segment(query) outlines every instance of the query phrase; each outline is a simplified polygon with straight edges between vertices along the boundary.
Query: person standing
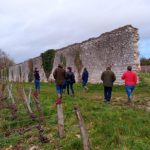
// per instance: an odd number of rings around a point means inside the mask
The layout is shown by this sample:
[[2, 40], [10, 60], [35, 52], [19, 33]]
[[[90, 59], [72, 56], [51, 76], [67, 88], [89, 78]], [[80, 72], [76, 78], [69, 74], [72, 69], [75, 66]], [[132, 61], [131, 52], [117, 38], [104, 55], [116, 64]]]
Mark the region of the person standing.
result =
[[82, 75], [82, 85], [84, 90], [88, 90], [87, 85], [89, 74], [86, 68], [84, 68]]
[[68, 96], [70, 92], [69, 93], [69, 89], [71, 89], [72, 95], [73, 97], [74, 95], [74, 90], [73, 85], [75, 82], [75, 77], [73, 71], [72, 73], [72, 69], [73, 68], [69, 67], [68, 66], [66, 76], [67, 90]]
[[101, 76], [101, 80], [103, 81], [104, 91], [104, 96], [105, 102], [110, 102], [112, 93], [112, 90], [113, 84], [116, 79], [116, 77], [113, 71], [111, 71], [111, 67], [107, 67], [106, 69], [107, 70], [103, 72]]
[[132, 100], [132, 95], [134, 90], [137, 83], [137, 77], [136, 73], [132, 71], [132, 67], [130, 65], [129, 67], [128, 65], [127, 70], [122, 76], [122, 80], [126, 81], [125, 82], [125, 89], [128, 97], [128, 101], [129, 105], [131, 104]]
[[63, 87], [63, 83], [65, 78], [65, 71], [60, 63], [57, 68], [54, 70], [53, 74], [54, 80], [55, 78], [56, 87], [57, 97], [56, 104], [61, 104], [62, 100]]
[[40, 91], [40, 78], [39, 71], [36, 67], [34, 71], [34, 81], [35, 89], [35, 93], [37, 93], [37, 96]]

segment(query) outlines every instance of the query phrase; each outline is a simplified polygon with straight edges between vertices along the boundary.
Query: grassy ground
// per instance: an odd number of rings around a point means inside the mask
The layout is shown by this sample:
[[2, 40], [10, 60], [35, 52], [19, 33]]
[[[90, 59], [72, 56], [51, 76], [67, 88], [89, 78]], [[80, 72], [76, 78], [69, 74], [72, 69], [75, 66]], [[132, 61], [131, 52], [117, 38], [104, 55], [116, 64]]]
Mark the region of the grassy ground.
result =
[[[27, 149], [33, 145], [37, 145], [40, 150], [83, 150], [82, 143], [80, 136], [80, 131], [78, 127], [78, 123], [73, 109], [75, 105], [79, 105], [82, 113], [89, 136], [90, 141], [92, 150], [150, 150], [150, 113], [143, 109], [139, 109], [135, 107], [130, 107], [126, 105], [127, 98], [123, 86], [115, 86], [113, 90], [113, 96], [111, 104], [103, 104], [103, 85], [88, 85], [89, 89], [88, 93], [83, 92], [82, 88], [80, 84], [75, 84], [75, 97], [73, 97], [66, 95], [63, 96], [63, 106], [65, 121], [65, 138], [59, 139], [58, 135], [57, 126], [57, 116], [56, 109], [54, 105], [56, 97], [55, 91], [54, 84], [50, 84], [42, 83], [41, 88], [40, 101], [46, 118], [46, 122], [43, 126], [45, 130], [45, 135], [50, 139], [50, 143], [44, 144], [40, 143], [38, 139], [38, 133], [36, 129], [25, 133], [24, 135], [21, 135], [15, 130], [23, 127], [27, 128], [37, 123], [30, 120], [26, 113], [26, 109], [23, 107], [22, 103], [18, 98], [17, 103], [19, 108], [18, 117], [16, 120], [12, 120], [10, 112], [8, 109], [0, 109], [0, 149], [5, 149], [7, 148], [12, 149], [18, 146], [22, 147], [23, 149]], [[136, 89], [134, 93], [134, 100], [135, 106], [147, 106], [150, 101], [150, 74], [140, 74], [141, 82]], [[13, 132], [8, 136], [6, 136], [6, 132], [8, 129]], [[31, 84], [25, 84], [24, 83], [25, 87], [34, 86]], [[34, 105], [32, 103], [33, 110], [35, 110]]]

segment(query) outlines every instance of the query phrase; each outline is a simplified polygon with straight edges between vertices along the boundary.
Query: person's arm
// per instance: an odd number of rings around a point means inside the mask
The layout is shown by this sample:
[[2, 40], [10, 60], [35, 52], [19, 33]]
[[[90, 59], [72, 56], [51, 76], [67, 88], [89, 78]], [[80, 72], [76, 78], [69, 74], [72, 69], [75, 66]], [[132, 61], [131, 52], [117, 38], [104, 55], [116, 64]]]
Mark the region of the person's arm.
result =
[[57, 69], [55, 69], [55, 72], [54, 70], [53, 75], [54, 79], [56, 79]]
[[104, 78], [104, 71], [101, 76], [101, 79], [103, 82]]
[[125, 80], [125, 73], [124, 73], [121, 78], [123, 80]]
[[64, 69], [64, 79], [66, 79], [66, 71]]
[[138, 78], [136, 72], [135, 74], [135, 84], [137, 84], [137, 82]]
[[40, 81], [40, 76], [38, 72], [38, 77]]
[[76, 81], [75, 82], [75, 77], [74, 73], [72, 74], [73, 80], [72, 82], [75, 83]]
[[84, 71], [82, 74], [82, 80], [84, 80]]
[[116, 77], [114, 73], [113, 74], [113, 83], [116, 79]]
[[68, 80], [68, 73], [66, 71], [65, 75], [65, 79]]

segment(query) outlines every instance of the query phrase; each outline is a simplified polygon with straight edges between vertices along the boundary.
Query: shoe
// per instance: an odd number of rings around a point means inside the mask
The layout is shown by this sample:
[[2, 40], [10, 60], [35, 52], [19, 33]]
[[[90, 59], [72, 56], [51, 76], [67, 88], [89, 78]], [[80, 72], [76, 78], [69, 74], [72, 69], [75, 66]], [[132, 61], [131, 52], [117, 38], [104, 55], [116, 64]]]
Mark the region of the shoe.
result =
[[38, 98], [38, 94], [39, 95], [37, 91], [35, 91], [33, 95], [34, 95], [35, 98]]
[[56, 105], [60, 105], [62, 102], [62, 100], [61, 99], [57, 99], [56, 101]]
[[104, 100], [104, 103], [107, 103], [107, 100]]

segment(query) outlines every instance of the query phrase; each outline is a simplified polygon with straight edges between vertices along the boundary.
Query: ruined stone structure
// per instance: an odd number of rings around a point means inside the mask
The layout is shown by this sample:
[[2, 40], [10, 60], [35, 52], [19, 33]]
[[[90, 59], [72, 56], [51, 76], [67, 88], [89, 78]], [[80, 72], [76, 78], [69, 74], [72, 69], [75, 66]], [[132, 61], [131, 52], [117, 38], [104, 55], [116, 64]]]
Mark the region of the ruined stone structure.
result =
[[33, 76], [33, 70], [36, 66], [40, 71], [41, 81], [45, 82], [49, 80], [53, 80], [53, 76], [52, 74], [54, 70], [60, 62], [66, 67], [71, 66], [75, 74], [76, 79], [78, 82], [81, 78], [82, 71], [85, 66], [89, 72], [89, 82], [93, 83], [97, 83], [101, 82], [100, 78], [102, 71], [104, 71], [107, 66], [112, 66], [112, 69], [115, 73], [117, 77], [116, 84], [122, 84], [121, 77], [122, 73], [125, 71], [127, 66], [131, 65], [135, 71], [140, 71], [140, 64], [138, 48], [138, 41], [139, 39], [138, 30], [130, 25], [128, 25], [117, 29], [110, 32], [105, 33], [96, 38], [92, 38], [86, 41], [68, 46], [61, 49], [56, 50], [53, 64], [53, 68], [48, 79], [47, 79], [43, 68], [42, 61], [42, 56], [37, 57], [16, 65], [9, 68], [9, 81], [14, 81], [25, 82], [32, 81]]

